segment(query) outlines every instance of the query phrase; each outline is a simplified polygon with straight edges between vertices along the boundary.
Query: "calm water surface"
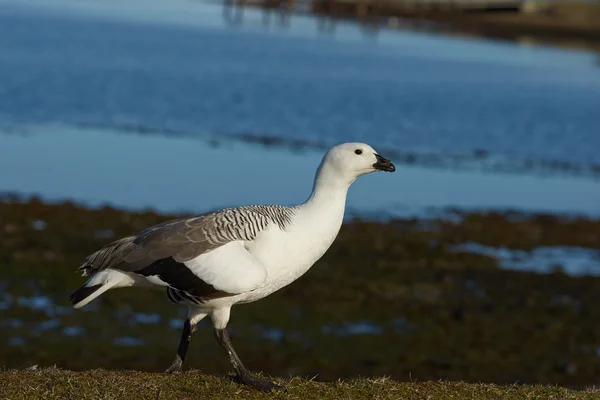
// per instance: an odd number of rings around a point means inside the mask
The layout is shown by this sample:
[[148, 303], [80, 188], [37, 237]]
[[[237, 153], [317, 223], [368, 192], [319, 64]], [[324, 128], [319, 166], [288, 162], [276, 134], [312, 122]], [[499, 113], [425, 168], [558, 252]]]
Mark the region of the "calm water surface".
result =
[[[321, 35], [313, 18], [292, 17], [287, 28], [264, 26], [260, 11], [245, 10], [242, 25], [232, 27], [224, 20], [221, 6], [181, 0], [167, 3], [155, 1], [21, 1], [0, 0], [0, 164], [0, 189], [136, 207], [201, 209], [254, 202], [298, 202], [306, 198], [323, 148], [342, 141], [365, 140], [401, 164], [399, 174], [371, 177], [357, 184], [348, 204], [360, 210], [411, 210], [452, 205], [466, 208], [503, 207], [596, 214], [600, 211], [600, 189], [591, 172], [599, 164], [600, 70], [591, 54], [484, 41], [470, 41], [410, 32], [383, 31], [377, 36], [365, 35], [353, 24], [338, 24], [333, 34]], [[230, 143], [216, 150], [206, 143], [242, 136], [266, 136], [286, 141], [300, 141], [320, 150], [297, 154], [280, 148], [276, 151]]]
[[[30, 128], [30, 135], [0, 134], [3, 145], [0, 151], [0, 180], [4, 188], [23, 193], [37, 193], [51, 199], [73, 198], [94, 205], [108, 203], [118, 206], [132, 208], [149, 207], [164, 211], [178, 211], [201, 212], [226, 206], [270, 203], [292, 205], [308, 199], [316, 169], [323, 154], [320, 150], [290, 151], [273, 151], [268, 148], [236, 141], [213, 142], [185, 137], [173, 138], [157, 135], [141, 136], [102, 130], [43, 126], [44, 128]], [[401, 166], [396, 173], [375, 173], [357, 180], [350, 189], [347, 203], [351, 214], [389, 216], [430, 215], [432, 210], [455, 206], [468, 209], [513, 209], [580, 214], [595, 216], [600, 215], [600, 184], [595, 180], [572, 177], [542, 177], [530, 175], [488, 174], [478, 172], [444, 170], [414, 166]]]

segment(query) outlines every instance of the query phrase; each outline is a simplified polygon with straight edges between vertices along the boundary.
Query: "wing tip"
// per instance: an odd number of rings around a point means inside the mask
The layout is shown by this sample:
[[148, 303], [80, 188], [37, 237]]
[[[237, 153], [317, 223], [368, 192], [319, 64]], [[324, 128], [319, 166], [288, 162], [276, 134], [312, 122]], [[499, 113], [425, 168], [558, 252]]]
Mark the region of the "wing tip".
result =
[[102, 284], [95, 284], [97, 285], [87, 286], [85, 285], [79, 288], [69, 296], [69, 299], [74, 308], [81, 308], [90, 301], [94, 299], [96, 296], [89, 298], [92, 296], [104, 285]]

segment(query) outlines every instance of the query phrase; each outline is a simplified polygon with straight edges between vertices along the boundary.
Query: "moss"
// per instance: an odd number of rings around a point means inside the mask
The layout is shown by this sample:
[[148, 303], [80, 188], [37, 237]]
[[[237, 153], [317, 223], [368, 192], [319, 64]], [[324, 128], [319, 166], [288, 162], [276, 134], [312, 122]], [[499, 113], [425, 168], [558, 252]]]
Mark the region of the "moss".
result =
[[263, 394], [252, 389], [235, 384], [228, 378], [209, 375], [194, 371], [174, 375], [145, 373], [134, 371], [108, 371], [99, 369], [85, 372], [75, 372], [53, 368], [34, 371], [13, 370], [0, 373], [0, 397], [13, 400], [54, 399], [178, 399], [257, 399], [266, 398], [289, 399], [403, 399], [407, 400], [438, 399], [501, 399], [505, 400], [518, 399], [554, 399], [559, 400], [578, 399], [597, 399], [600, 394], [600, 390], [589, 389], [581, 391], [575, 391], [553, 386], [474, 384], [459, 382], [432, 381], [428, 382], [397, 382], [384, 378], [343, 380], [327, 383], [298, 378], [274, 379], [279, 384], [284, 385], [288, 391], [284, 393]]

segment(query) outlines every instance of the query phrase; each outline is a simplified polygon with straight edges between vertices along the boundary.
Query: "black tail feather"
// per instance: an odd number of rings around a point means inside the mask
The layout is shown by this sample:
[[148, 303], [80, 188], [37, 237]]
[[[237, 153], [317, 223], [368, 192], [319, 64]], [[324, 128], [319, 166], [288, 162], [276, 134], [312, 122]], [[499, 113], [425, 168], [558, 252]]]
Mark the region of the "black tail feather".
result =
[[69, 296], [70, 301], [72, 305], [75, 305], [89, 296], [99, 289], [102, 285], [103, 284], [96, 284], [98, 285], [88, 286], [83, 286], [79, 288]]

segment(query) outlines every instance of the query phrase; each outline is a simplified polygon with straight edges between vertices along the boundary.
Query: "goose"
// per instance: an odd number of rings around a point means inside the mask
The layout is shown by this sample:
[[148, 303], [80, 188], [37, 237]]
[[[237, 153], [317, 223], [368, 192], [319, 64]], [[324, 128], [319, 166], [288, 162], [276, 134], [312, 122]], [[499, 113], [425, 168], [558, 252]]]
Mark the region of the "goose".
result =
[[288, 285], [300, 277], [323, 256], [335, 239], [342, 225], [348, 188], [360, 176], [378, 171], [395, 172], [395, 166], [366, 143], [343, 143], [330, 148], [323, 157], [315, 176], [312, 192], [305, 202], [296, 206], [266, 205], [253, 205], [222, 209], [196, 216], [167, 221], [145, 229], [137, 234], [116, 240], [87, 257], [77, 270], [89, 279], [69, 296], [74, 309], [81, 308], [110, 289], [129, 287], [144, 287], [164, 290], [171, 303], [187, 306], [189, 310], [188, 317], [184, 322], [180, 340], [174, 360], [166, 372], [179, 372], [182, 368], [197, 323], [207, 316], [211, 318], [216, 339], [226, 352], [235, 371], [237, 382], [265, 392], [286, 389], [270, 380], [255, 378], [244, 365], [233, 348], [227, 329], [232, 306], [257, 301]]

